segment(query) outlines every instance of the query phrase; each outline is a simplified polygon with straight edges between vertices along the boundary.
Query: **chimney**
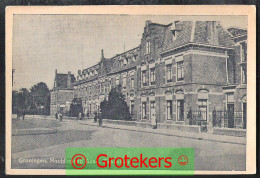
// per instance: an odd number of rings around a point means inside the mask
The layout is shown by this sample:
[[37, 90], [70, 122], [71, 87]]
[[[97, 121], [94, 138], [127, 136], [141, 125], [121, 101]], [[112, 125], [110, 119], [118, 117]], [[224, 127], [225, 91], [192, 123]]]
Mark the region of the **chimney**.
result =
[[101, 60], [104, 59], [104, 50], [102, 48], [101, 53]]
[[147, 20], [145, 24], [146, 33], [147, 31], [148, 33], [148, 28], [151, 23], [152, 23], [151, 20]]
[[69, 70], [67, 80], [67, 88], [71, 88], [71, 72]]
[[217, 22], [215, 21], [209, 21], [207, 22], [208, 40], [209, 44], [216, 45], [218, 45], [218, 35], [217, 26]]

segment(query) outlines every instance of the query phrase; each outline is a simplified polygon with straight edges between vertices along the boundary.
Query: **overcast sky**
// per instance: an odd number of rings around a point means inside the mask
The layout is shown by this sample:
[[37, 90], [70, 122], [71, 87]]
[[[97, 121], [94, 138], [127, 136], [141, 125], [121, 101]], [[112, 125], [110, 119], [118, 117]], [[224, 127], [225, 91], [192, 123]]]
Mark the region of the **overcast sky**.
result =
[[226, 28], [232, 26], [247, 28], [247, 17], [245, 16], [166, 16], [138, 16], [116, 15], [15, 15], [13, 29], [13, 68], [15, 69], [14, 80], [14, 89], [28, 88], [39, 82], [45, 82], [48, 86], [52, 90], [55, 71], [56, 68], [59, 73], [66, 73], [70, 70], [76, 76], [78, 69], [87, 68], [95, 64], [100, 60], [101, 54], [101, 49], [104, 49], [104, 55], [108, 58], [120, 53], [124, 52], [124, 45], [126, 50], [136, 47], [140, 44], [141, 37], [146, 20], [150, 20], [155, 23], [168, 24], [176, 20], [214, 20], [219, 21]]

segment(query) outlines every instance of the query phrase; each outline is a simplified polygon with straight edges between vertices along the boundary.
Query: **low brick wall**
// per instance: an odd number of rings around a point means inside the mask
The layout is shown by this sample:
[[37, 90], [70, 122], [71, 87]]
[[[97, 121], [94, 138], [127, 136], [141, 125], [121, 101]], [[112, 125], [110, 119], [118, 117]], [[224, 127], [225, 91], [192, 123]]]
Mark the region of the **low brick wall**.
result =
[[135, 121], [129, 121], [115, 120], [103, 119], [103, 123], [105, 123], [119, 125], [133, 126], [137, 126], [137, 122]]
[[185, 131], [190, 132], [199, 133], [200, 131], [200, 126], [193, 125], [173, 124], [158, 123], [158, 128], [168, 129], [175, 130]]
[[[189, 125], [171, 124], [163, 123], [159, 123], [157, 124], [158, 128], [165, 129], [177, 130], [190, 132], [199, 133], [200, 131], [200, 127], [198, 126]], [[103, 122], [105, 123], [119, 125], [134, 126], [146, 128], [152, 128], [152, 127], [151, 123], [144, 122], [132, 121], [113, 120], [104, 119]]]
[[246, 131], [245, 129], [241, 129], [225, 128], [213, 128], [213, 134], [222, 135], [234, 136], [239, 137], [246, 137]]

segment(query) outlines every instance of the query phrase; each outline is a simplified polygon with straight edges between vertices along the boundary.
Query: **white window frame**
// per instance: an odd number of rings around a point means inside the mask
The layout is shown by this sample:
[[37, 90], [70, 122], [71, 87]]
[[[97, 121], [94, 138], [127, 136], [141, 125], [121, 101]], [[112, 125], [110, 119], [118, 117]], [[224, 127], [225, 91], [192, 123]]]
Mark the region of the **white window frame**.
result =
[[[172, 71], [173, 67], [172, 63], [168, 64], [165, 66], [165, 70], [166, 72], [165, 73], [166, 77], [165, 75], [166, 83], [168, 83], [172, 82], [173, 76], [173, 69]], [[168, 68], [170, 65], [170, 73], [171, 79], [168, 79]]]
[[[143, 70], [142, 72], [141, 70], [141, 74], [142, 78], [141, 76], [142, 80], [141, 83], [142, 81], [142, 86], [148, 86], [149, 85], [149, 81], [146, 80], [148, 80], [147, 75], [147, 70]], [[145, 72], [145, 76], [144, 74]], [[145, 84], [147, 85], [144, 85]]]
[[147, 42], [146, 40], [146, 54], [150, 54], [151, 50], [151, 46], [150, 41], [149, 39]]
[[[155, 85], [156, 76], [156, 72], [155, 67], [151, 68], [150, 69], [150, 73], [149, 73], [150, 75], [149, 79], [150, 77], [150, 83], [151, 85]], [[153, 73], [153, 75], [152, 74], [152, 70], [154, 70]], [[153, 76], [153, 80], [152, 81], [152, 76]]]
[[[183, 81], [184, 79], [184, 61], [180, 61], [176, 62], [176, 78], [177, 80], [175, 81]], [[181, 76], [179, 76], [179, 72], [177, 71], [181, 70]], [[181, 62], [181, 66], [180, 64]]]
[[[167, 121], [172, 120], [173, 120], [173, 100], [166, 100], [166, 119]], [[168, 112], [168, 103], [170, 103], [170, 114], [171, 114], [169, 119]]]
[[[185, 103], [184, 99], [180, 99], [176, 100], [176, 120], [182, 122], [184, 121], [184, 115], [185, 113], [184, 108], [185, 108], [184, 105]], [[178, 108], [179, 108], [178, 104], [181, 100], [183, 103], [183, 120], [180, 120], [179, 115]]]
[[[246, 67], [245, 66], [241, 66], [241, 84], [243, 85], [247, 84], [247, 80], [246, 71]], [[243, 81], [244, 81], [244, 82], [243, 83]]]

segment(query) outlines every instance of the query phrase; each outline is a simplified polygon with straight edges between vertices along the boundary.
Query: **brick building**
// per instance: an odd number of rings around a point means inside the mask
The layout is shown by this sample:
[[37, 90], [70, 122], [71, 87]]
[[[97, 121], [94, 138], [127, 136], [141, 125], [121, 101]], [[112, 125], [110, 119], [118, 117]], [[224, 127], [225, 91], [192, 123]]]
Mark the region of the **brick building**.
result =
[[75, 81], [76, 80], [73, 74], [70, 73], [72, 72], [68, 72], [68, 74], [57, 73], [57, 69], [56, 68], [55, 73], [54, 86], [50, 93], [51, 98], [50, 111], [50, 115], [54, 115], [59, 111], [60, 111], [64, 114], [68, 112], [70, 108], [71, 101], [72, 101], [74, 97], [73, 84]]
[[[246, 118], [246, 77], [247, 31], [243, 29], [235, 28], [224, 29], [219, 22], [213, 21], [177, 21], [166, 25], [154, 23], [150, 21], [146, 21], [140, 44], [139, 46], [110, 58], [105, 58], [102, 50], [100, 62], [92, 67], [78, 71], [77, 81], [74, 84], [74, 97], [83, 99], [84, 114], [88, 113], [91, 114], [98, 109], [101, 101], [108, 96], [110, 89], [114, 86], [121, 84], [123, 88], [123, 92], [134, 119], [143, 122], [151, 122], [151, 113], [155, 113], [158, 123], [165, 124], [194, 125], [189, 117], [189, 112], [193, 115], [200, 114], [200, 120], [206, 121], [206, 126], [211, 127], [217, 124], [221, 127], [240, 128], [245, 128]], [[239, 116], [235, 113], [242, 113]]]

